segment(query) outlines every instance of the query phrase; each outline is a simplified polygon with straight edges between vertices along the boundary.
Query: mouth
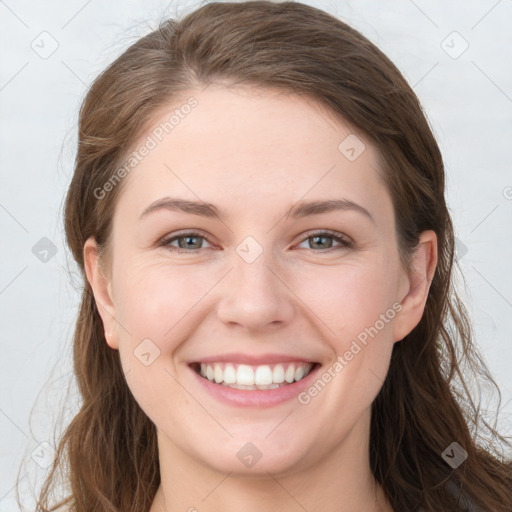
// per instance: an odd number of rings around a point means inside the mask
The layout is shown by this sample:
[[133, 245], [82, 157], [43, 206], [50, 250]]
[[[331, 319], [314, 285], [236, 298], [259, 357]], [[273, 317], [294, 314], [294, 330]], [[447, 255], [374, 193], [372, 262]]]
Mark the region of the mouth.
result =
[[316, 362], [305, 362], [291, 361], [283, 363], [264, 365], [251, 365], [226, 362], [194, 362], [189, 365], [199, 376], [213, 384], [239, 390], [252, 391], [264, 391], [277, 389], [295, 384], [303, 379], [321, 365]]

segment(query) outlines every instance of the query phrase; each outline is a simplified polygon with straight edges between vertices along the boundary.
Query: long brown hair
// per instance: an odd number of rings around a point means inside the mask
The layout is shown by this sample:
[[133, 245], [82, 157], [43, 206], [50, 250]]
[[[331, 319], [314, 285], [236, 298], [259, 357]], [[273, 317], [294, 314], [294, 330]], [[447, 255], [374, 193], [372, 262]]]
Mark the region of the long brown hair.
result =
[[[372, 406], [370, 449], [371, 470], [396, 511], [463, 511], [470, 502], [488, 512], [512, 511], [512, 463], [500, 454], [494, 443], [511, 444], [485, 421], [467, 386], [469, 380], [483, 379], [499, 390], [473, 344], [467, 312], [453, 285], [452, 271], [456, 268], [453, 225], [444, 198], [445, 180], [442, 156], [417, 97], [395, 66], [375, 45], [351, 27], [327, 13], [298, 2], [251, 1], [240, 3], [209, 3], [180, 19], [163, 21], [158, 29], [134, 43], [93, 82], [80, 110], [78, 155], [65, 206], [65, 227], [68, 244], [85, 280], [74, 338], [74, 370], [82, 400], [80, 409], [65, 431], [57, 447], [57, 455], [38, 498], [37, 512], [67, 509], [76, 512], [148, 512], [160, 482], [156, 428], [135, 401], [127, 385], [117, 352], [107, 346], [99, 313], [84, 272], [83, 246], [91, 235], [104, 248], [111, 231], [113, 210], [122, 187], [114, 187], [102, 201], [96, 192], [119, 170], [127, 151], [161, 107], [190, 90], [215, 82], [275, 88], [319, 101], [365, 134], [378, 148], [382, 161], [382, 172], [393, 201], [401, 257], [405, 267], [422, 231], [434, 229], [438, 239], [438, 263], [421, 321], [404, 340], [394, 345], [388, 376]], [[441, 455], [454, 441], [467, 452], [467, 459], [454, 470]], [[61, 472], [67, 487], [66, 499], [51, 504], [51, 493]], [[486, 438], [476, 431], [485, 426]]]

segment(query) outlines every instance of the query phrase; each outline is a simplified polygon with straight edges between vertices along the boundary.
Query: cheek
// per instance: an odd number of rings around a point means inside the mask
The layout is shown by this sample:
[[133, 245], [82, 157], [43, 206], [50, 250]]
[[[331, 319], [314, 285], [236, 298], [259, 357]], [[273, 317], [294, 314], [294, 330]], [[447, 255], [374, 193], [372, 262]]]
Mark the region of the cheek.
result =
[[[331, 350], [332, 358], [312, 385], [301, 397], [303, 404], [311, 403], [314, 411], [316, 407], [334, 411], [344, 411], [346, 422], [355, 422], [357, 418], [373, 401], [381, 388], [388, 370], [393, 346], [393, 322], [400, 308], [395, 296], [397, 273], [385, 258], [376, 258], [368, 264], [344, 266], [311, 280], [301, 288], [297, 295], [308, 297], [304, 300], [318, 317], [314, 324], [321, 329], [321, 335]], [[322, 397], [316, 401], [317, 395]]]
[[[315, 269], [314, 277], [309, 270], [294, 278], [293, 289], [305, 304], [317, 317], [316, 325], [323, 323], [326, 328], [325, 334], [336, 348], [343, 349], [348, 342], [376, 324], [379, 332], [387, 336], [396, 312], [393, 308], [398, 275], [396, 267], [392, 267], [386, 259], [377, 255], [364, 261], [348, 263], [341, 265]], [[382, 325], [382, 315], [387, 317]]]
[[169, 338], [172, 330], [172, 337], [176, 338], [174, 330], [181, 320], [192, 310], [194, 306], [208, 291], [211, 286], [212, 274], [197, 268], [159, 263], [146, 265], [142, 264], [131, 265], [119, 274], [119, 278], [116, 288], [116, 313], [120, 322], [125, 322], [131, 338], [135, 340], [145, 336], [160, 343]]
[[183, 426], [174, 420], [180, 416], [180, 411], [189, 410], [191, 403], [191, 399], [185, 388], [179, 383], [172, 363], [162, 355], [158, 357], [147, 366], [132, 353], [120, 351], [122, 365], [128, 387], [136, 402], [155, 425], [160, 426], [165, 425], [166, 432], [176, 437]]
[[158, 264], [145, 265], [141, 263], [131, 265], [119, 270], [116, 292], [116, 315], [119, 323], [126, 327], [120, 329], [120, 341], [119, 350], [121, 362], [127, 383], [136, 401], [142, 409], [155, 424], [173, 424], [165, 417], [170, 413], [162, 404], [162, 395], [172, 403], [174, 412], [186, 407], [190, 399], [177, 382], [177, 361], [173, 358], [180, 346], [191, 334], [194, 324], [193, 308], [211, 286], [209, 278], [201, 278], [196, 270], [194, 274], [190, 268]]

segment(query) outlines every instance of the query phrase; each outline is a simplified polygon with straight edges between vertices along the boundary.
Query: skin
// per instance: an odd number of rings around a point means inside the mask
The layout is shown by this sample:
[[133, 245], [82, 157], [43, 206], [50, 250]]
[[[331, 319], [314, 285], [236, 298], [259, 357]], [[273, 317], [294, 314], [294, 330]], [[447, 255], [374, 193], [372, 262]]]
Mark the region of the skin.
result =
[[[192, 92], [199, 104], [126, 176], [114, 216], [108, 263], [101, 265], [93, 237], [84, 246], [87, 277], [93, 289], [110, 347], [119, 351], [127, 382], [136, 400], [157, 427], [162, 481], [150, 511], [262, 511], [393, 511], [369, 468], [370, 407], [385, 379], [394, 343], [403, 339], [421, 319], [437, 259], [436, 233], [423, 232], [409, 272], [401, 267], [391, 198], [380, 177], [378, 152], [362, 134], [356, 134], [367, 147], [355, 161], [348, 160], [337, 147], [354, 129], [313, 101], [278, 91], [217, 85]], [[345, 353], [358, 335], [399, 302], [402, 308], [306, 406], [294, 399], [270, 408], [239, 408], [218, 402], [200, 387], [186, 363], [206, 357], [229, 352], [295, 354], [323, 364], [323, 372]], [[229, 215], [221, 220], [161, 209], [139, 219], [145, 208], [165, 195], [213, 203]], [[356, 211], [336, 211], [295, 219], [285, 217], [285, 213], [297, 200], [319, 200], [345, 198], [366, 208], [375, 221]], [[185, 229], [201, 230], [206, 238], [192, 240], [197, 253], [177, 253], [157, 243], [163, 238]], [[254, 238], [264, 251], [252, 264], [241, 258], [235, 249], [248, 235]], [[136, 347], [147, 337], [159, 348], [161, 354], [147, 367], [133, 354]], [[249, 441], [263, 454], [252, 468], [241, 463], [236, 454]], [[355, 246], [349, 249], [330, 237], [316, 244], [311, 234], [327, 229], [351, 238]], [[154, 118], [155, 127], [185, 101], [173, 101]], [[152, 130], [147, 130], [132, 148], [138, 148]]]

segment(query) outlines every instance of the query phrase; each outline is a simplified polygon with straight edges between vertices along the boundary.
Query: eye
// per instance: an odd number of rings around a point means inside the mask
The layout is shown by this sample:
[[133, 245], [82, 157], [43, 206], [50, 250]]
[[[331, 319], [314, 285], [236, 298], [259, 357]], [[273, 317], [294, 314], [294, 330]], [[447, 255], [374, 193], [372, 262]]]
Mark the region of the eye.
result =
[[[195, 253], [204, 248], [202, 242], [205, 241], [208, 243], [207, 238], [198, 232], [182, 232], [170, 237], [162, 239], [159, 245], [173, 252], [184, 253]], [[307, 237], [303, 239], [301, 243], [311, 240], [313, 241], [309, 248], [312, 249], [319, 248], [324, 250], [315, 252], [328, 252], [339, 249], [348, 249], [354, 246], [353, 242], [347, 237], [339, 233], [326, 231], [309, 233]], [[338, 243], [338, 247], [333, 247], [332, 239]], [[177, 241], [177, 246], [173, 244]]]
[[[169, 238], [163, 239], [160, 243], [160, 245], [167, 248], [172, 252], [185, 253], [183, 252], [193, 253], [198, 251], [203, 247], [199, 247], [202, 245], [202, 241], [207, 239], [198, 232], [184, 232], [173, 236]], [[178, 242], [178, 246], [172, 245], [173, 242]]]
[[[352, 241], [345, 236], [338, 233], [326, 231], [310, 233], [308, 235], [301, 243], [311, 240], [314, 242], [310, 243], [310, 248], [318, 248], [320, 245], [320, 249], [324, 249], [324, 251], [314, 251], [317, 252], [331, 252], [328, 250], [347, 249], [352, 248], [354, 245]], [[332, 247], [332, 240], [329, 244], [329, 239], [336, 241], [340, 244], [338, 247]]]

